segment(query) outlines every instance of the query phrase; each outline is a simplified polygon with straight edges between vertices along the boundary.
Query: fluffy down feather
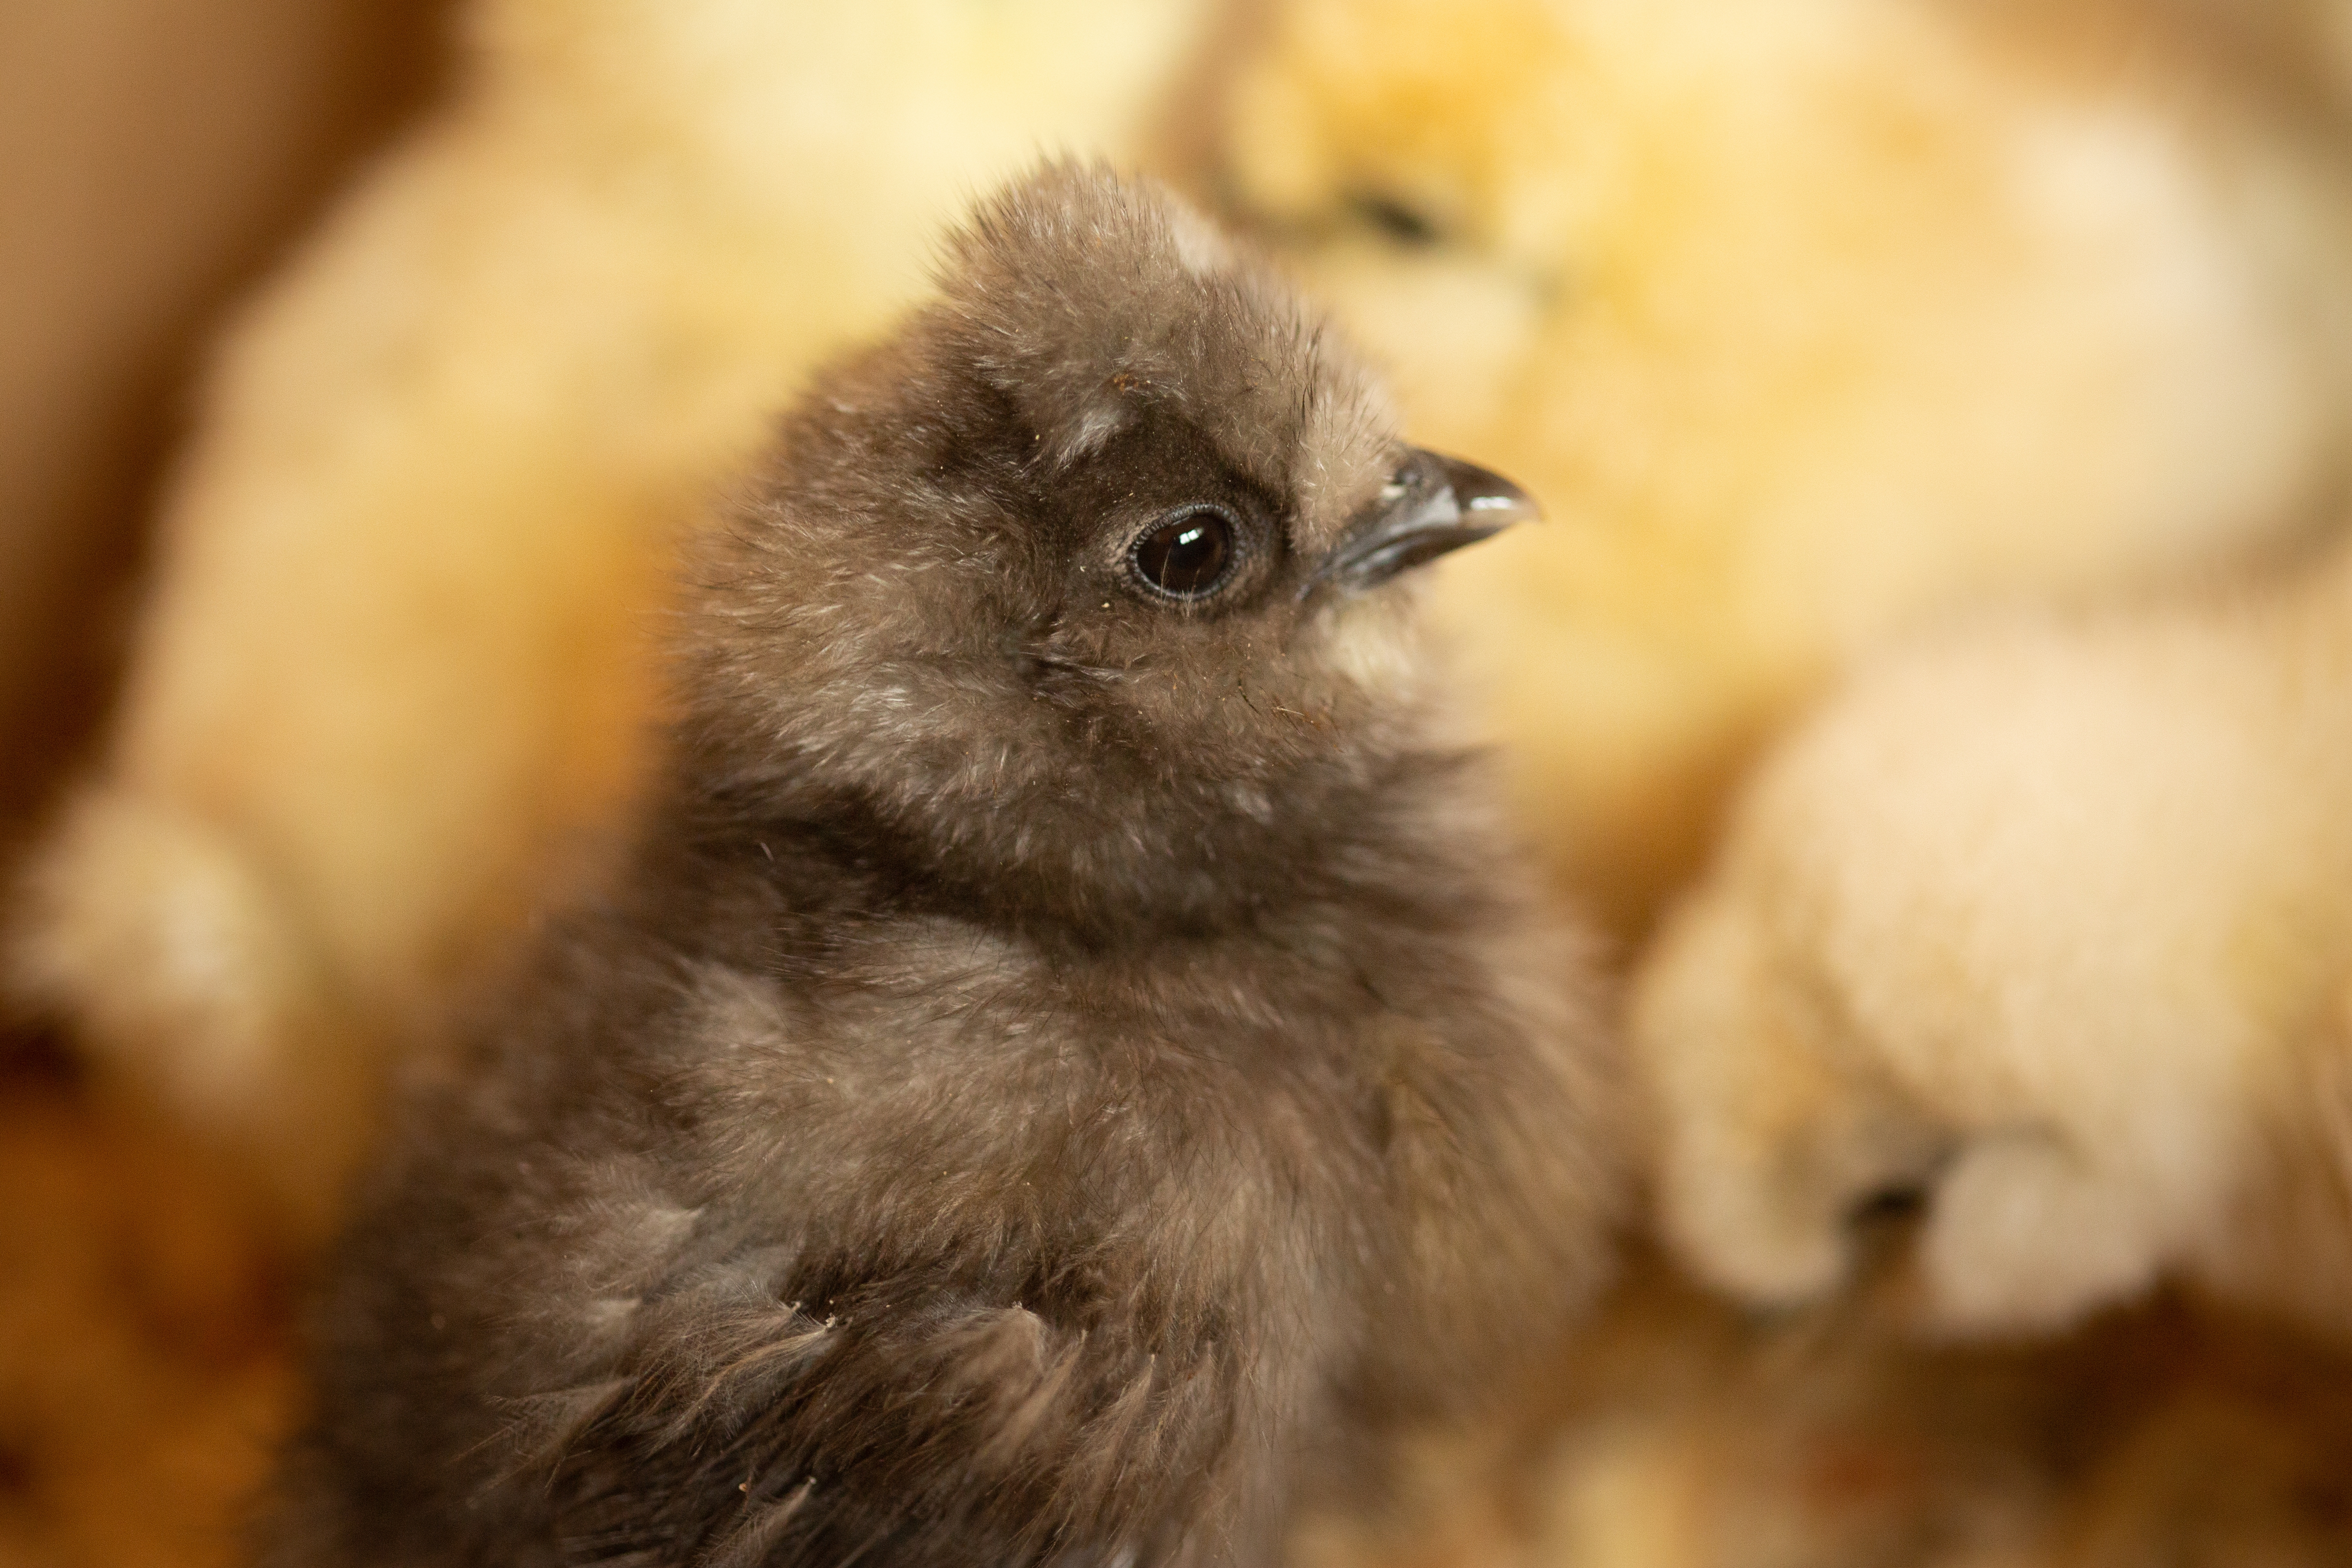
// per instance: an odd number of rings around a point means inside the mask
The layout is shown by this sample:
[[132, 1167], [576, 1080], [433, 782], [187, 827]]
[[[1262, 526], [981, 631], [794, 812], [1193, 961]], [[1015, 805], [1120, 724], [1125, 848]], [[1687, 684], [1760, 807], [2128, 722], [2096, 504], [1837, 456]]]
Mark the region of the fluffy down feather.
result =
[[1851, 1223], [1874, 1195], [1895, 1189], [1929, 1194], [1916, 1257], [1931, 1320], [1957, 1330], [2046, 1329], [2180, 1271], [2343, 1331], [2352, 1331], [2352, 554], [2341, 551], [2303, 580], [2196, 602], [2125, 606], [2074, 617], [2022, 617], [1916, 651], [1867, 674], [1802, 728], [1743, 797], [1724, 854], [1654, 952], [1639, 982], [1635, 1035], [1662, 1135], [1660, 1192], [1667, 1233], [1706, 1277], [1759, 1302], [1812, 1300], [1838, 1288], [1852, 1263]]
[[1564, 879], [1634, 931], [1709, 845], [1718, 803], [1749, 752], [1847, 660], [1896, 633], [1973, 603], [2176, 575], [2324, 526], [2352, 436], [2352, 201], [2335, 81], [2314, 68], [2337, 5], [1990, 6], [1930, 0], [1292, 0], [1235, 76], [1212, 184], [1289, 245], [1307, 280], [1381, 357], [1417, 429], [1504, 466], [1543, 497], [1554, 525], [1448, 563], [1442, 598], [1510, 763], [1520, 813]]
[[[634, 854], [610, 897], [558, 921], [477, 1032], [475, 1055], [415, 1107], [342, 1247], [319, 1329], [318, 1408], [289, 1466], [275, 1561], [290, 1565], [588, 1563], [1246, 1565], [1270, 1563], [1292, 1499], [1339, 1466], [1367, 1421], [1457, 1407], [1543, 1350], [1600, 1280], [1616, 1181], [1612, 1060], [1588, 1018], [1576, 948], [1542, 911], [1411, 647], [1412, 582], [1332, 571], [1428, 512], [1379, 387], [1291, 293], [1155, 190], [1061, 166], [985, 203], [943, 269], [943, 296], [875, 350], [829, 369], [783, 426], [771, 473], [709, 539], [681, 631], [681, 722]], [[1136, 542], [1219, 508], [1230, 569], [1182, 602], [1138, 580]]]
[[103, 1065], [252, 1155], [292, 1219], [315, 1228], [373, 1119], [383, 1052], [420, 1027], [533, 908], [594, 875], [590, 848], [635, 787], [655, 700], [646, 635], [661, 616], [674, 530], [747, 460], [809, 365], [913, 297], [937, 224], [974, 188], [1055, 143], [1122, 148], [1201, 19], [1197, 0], [1105, 7], [1069, 0], [781, 6], [734, 0], [488, 0], [470, 12], [471, 48], [461, 89], [370, 176], [236, 328], [208, 387], [206, 417], [166, 502], [155, 582], [100, 775], [75, 796], [32, 875], [15, 963], [21, 987], [67, 1013]]

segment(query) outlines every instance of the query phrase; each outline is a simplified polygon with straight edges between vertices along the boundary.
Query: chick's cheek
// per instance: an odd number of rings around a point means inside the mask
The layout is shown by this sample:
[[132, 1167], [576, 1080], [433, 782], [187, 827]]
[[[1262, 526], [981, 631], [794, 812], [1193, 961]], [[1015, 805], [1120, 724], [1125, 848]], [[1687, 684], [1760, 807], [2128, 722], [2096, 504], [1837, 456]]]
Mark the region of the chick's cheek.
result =
[[1342, 595], [1320, 614], [1315, 658], [1321, 669], [1367, 693], [1393, 699], [1415, 691], [1424, 678], [1420, 660], [1421, 642], [1409, 609], [1420, 590], [1419, 583], [1398, 583], [1374, 594]]

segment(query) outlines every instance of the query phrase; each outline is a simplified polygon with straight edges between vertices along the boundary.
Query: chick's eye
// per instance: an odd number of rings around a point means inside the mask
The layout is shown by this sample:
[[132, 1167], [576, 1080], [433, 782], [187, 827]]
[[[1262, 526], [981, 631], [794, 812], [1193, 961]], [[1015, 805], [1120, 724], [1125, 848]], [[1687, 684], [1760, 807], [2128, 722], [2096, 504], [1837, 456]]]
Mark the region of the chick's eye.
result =
[[1162, 595], [1184, 600], [1199, 600], [1212, 595], [1230, 574], [1239, 554], [1233, 519], [1217, 507], [1194, 505], [1166, 516], [1137, 538], [1130, 551], [1131, 570], [1148, 587]]
[[1437, 246], [1445, 237], [1440, 224], [1425, 211], [1392, 195], [1377, 191], [1353, 193], [1347, 201], [1352, 216], [1392, 244], [1408, 249], [1423, 249]]

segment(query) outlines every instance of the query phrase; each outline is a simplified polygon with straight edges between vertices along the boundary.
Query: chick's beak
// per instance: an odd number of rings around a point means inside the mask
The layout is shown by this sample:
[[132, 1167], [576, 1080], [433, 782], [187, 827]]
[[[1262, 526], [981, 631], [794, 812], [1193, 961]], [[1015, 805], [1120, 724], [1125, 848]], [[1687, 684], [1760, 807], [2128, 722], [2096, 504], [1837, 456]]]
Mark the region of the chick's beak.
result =
[[1370, 588], [1454, 550], [1487, 539], [1512, 524], [1537, 519], [1541, 513], [1531, 498], [1510, 480], [1468, 462], [1417, 448], [1412, 449], [1374, 502], [1353, 522], [1332, 554], [1314, 574], [1308, 587], [1328, 583], [1354, 592]]

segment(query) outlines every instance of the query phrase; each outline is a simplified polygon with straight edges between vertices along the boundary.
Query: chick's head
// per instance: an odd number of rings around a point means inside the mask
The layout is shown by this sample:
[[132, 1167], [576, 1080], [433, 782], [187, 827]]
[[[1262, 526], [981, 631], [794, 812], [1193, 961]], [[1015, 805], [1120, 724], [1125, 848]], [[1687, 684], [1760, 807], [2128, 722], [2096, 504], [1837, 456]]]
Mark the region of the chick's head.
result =
[[1410, 569], [1530, 513], [1528, 499], [1496, 475], [1403, 445], [1381, 388], [1297, 294], [1163, 193], [1093, 168], [1053, 165], [990, 201], [948, 245], [939, 298], [890, 341], [824, 376], [787, 425], [768, 481], [712, 546], [691, 637], [687, 693], [698, 755], [715, 785], [764, 811], [822, 824], [927, 887], [1010, 910], [1085, 921], [1210, 920], [1295, 889], [1389, 830], [1455, 754], [1438, 739], [1412, 634]]

